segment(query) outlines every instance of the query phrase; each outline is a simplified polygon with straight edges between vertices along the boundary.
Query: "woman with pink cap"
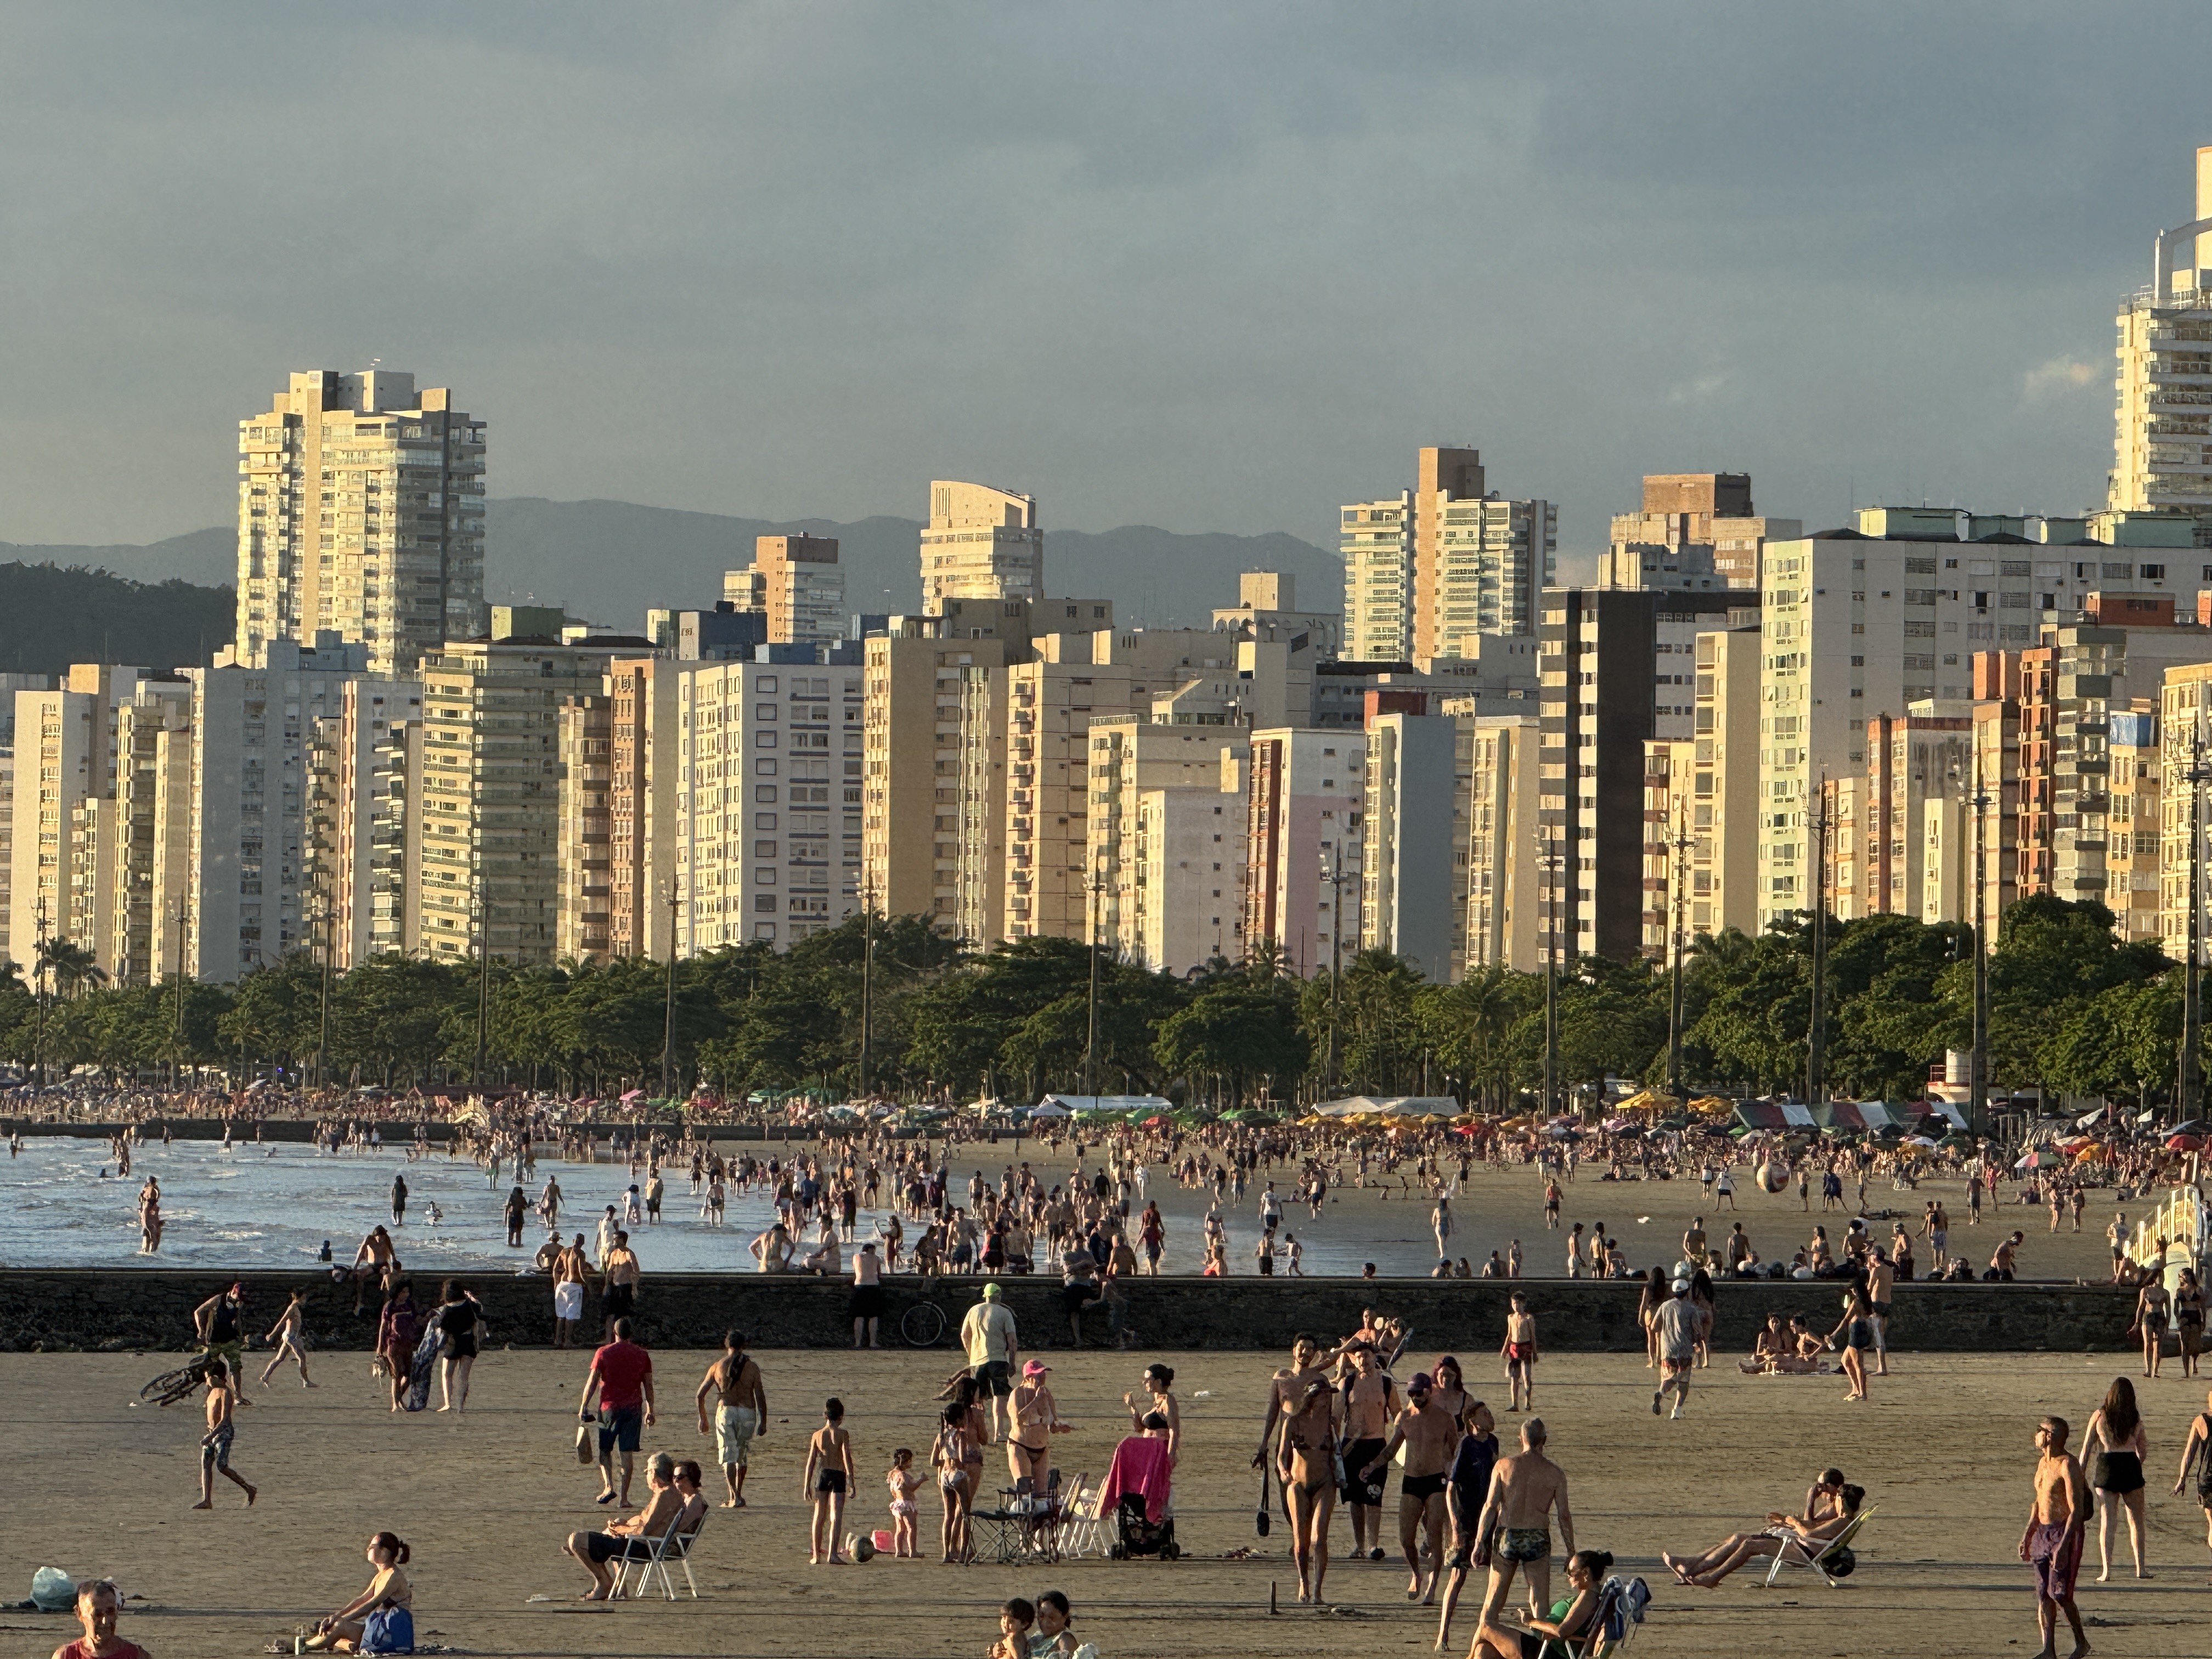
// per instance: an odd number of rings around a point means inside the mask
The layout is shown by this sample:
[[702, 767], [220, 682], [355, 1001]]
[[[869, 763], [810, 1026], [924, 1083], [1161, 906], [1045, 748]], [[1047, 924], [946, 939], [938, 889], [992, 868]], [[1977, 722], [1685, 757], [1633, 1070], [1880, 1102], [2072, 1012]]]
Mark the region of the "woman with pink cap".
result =
[[1053, 1395], [1044, 1381], [1051, 1368], [1033, 1358], [1023, 1364], [1020, 1381], [1013, 1389], [1009, 1402], [1013, 1425], [1006, 1443], [1012, 1477], [1018, 1482], [1026, 1476], [1036, 1492], [1044, 1492], [1050, 1462], [1048, 1437], [1054, 1433], [1072, 1432], [1074, 1425], [1060, 1421]]

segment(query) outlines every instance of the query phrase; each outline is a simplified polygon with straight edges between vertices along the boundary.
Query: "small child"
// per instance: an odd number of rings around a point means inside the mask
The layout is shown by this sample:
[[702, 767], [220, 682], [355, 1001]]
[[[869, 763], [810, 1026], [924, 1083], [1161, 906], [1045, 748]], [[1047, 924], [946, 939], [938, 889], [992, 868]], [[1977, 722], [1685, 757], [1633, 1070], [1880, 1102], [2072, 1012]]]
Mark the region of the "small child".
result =
[[896, 1449], [886, 1479], [890, 1493], [889, 1510], [894, 1523], [894, 1559], [918, 1559], [918, 1507], [915, 1494], [922, 1484], [922, 1476], [912, 1468], [914, 1454], [910, 1447]]
[[1029, 1659], [1029, 1633], [1036, 1620], [1034, 1605], [1024, 1598], [1014, 1597], [1002, 1604], [1000, 1626], [1001, 1638], [988, 1651], [987, 1659]]
[[840, 1553], [842, 1515], [847, 1498], [854, 1485], [850, 1436], [842, 1425], [844, 1408], [841, 1400], [833, 1396], [824, 1402], [824, 1425], [811, 1437], [802, 1480], [802, 1498], [811, 1503], [813, 1510], [810, 1535], [810, 1565], [844, 1564], [847, 1559]]
[[212, 1510], [213, 1478], [218, 1471], [245, 1491], [248, 1507], [252, 1507], [258, 1490], [229, 1467], [229, 1456], [234, 1434], [233, 1411], [235, 1399], [228, 1367], [221, 1359], [210, 1360], [205, 1367], [207, 1433], [202, 1437], [201, 1501], [191, 1507], [203, 1510]]

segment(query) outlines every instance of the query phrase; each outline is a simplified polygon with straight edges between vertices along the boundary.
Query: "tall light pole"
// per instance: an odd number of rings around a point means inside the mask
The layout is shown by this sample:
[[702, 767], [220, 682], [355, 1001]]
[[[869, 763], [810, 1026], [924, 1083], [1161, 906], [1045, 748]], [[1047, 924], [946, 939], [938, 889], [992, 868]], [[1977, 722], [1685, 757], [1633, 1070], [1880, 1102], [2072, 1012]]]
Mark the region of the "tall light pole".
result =
[[1542, 1090], [1544, 1115], [1548, 1118], [1557, 1114], [1559, 1066], [1559, 1038], [1558, 961], [1560, 941], [1559, 913], [1565, 856], [1559, 848], [1559, 837], [1554, 834], [1545, 837], [1546, 850], [1538, 861], [1545, 875], [1545, 1020]]
[[863, 878], [864, 918], [863, 970], [858, 1076], [858, 1094], [862, 1100], [869, 1099], [869, 1069], [872, 1006], [872, 970], [873, 941], [872, 922], [874, 877], [872, 872]]
[[2191, 740], [2190, 763], [2178, 774], [2190, 787], [2189, 824], [2190, 828], [2188, 909], [2185, 927], [2184, 1025], [2178, 1058], [2177, 1107], [2183, 1121], [2197, 1116], [2202, 1097], [2201, 1038], [2202, 1035], [2201, 970], [2203, 944], [2203, 786], [2211, 775], [2201, 715], [2197, 730]]
[[1811, 988], [1808, 1037], [1807, 1103], [1808, 1109], [1821, 1101], [1825, 1087], [1825, 1006], [1824, 986], [1827, 899], [1826, 879], [1826, 837], [1828, 831], [1826, 805], [1826, 778], [1821, 776], [1810, 818], [1813, 885], [1811, 918]]
[[676, 879], [672, 876], [666, 888], [670, 933], [665, 994], [664, 1042], [662, 1058], [662, 1100], [672, 1099], [673, 1036], [678, 959], [678, 917], [681, 897]]
[[1981, 777], [1978, 749], [1973, 761], [1972, 805], [1973, 809], [1975, 918], [1971, 940], [1974, 952], [1972, 986], [1972, 1025], [1969, 1077], [1969, 1121], [1977, 1134], [1987, 1131], [1990, 1006], [1988, 978], [1989, 907], [1987, 898], [1985, 812], [1992, 800]]
[[1688, 853], [1694, 842], [1688, 831], [1687, 801], [1678, 803], [1677, 832], [1671, 844], [1674, 854], [1671, 897], [1673, 903], [1672, 954], [1669, 1012], [1668, 1091], [1679, 1102], [1685, 1098], [1682, 1074], [1683, 982], [1686, 881], [1685, 866]]
[[474, 906], [478, 925], [478, 986], [475, 1051], [471, 1079], [471, 1087], [481, 1087], [487, 1054], [489, 1000], [489, 970], [490, 957], [489, 923], [491, 909], [488, 890], [479, 877]]
[[1098, 997], [1100, 967], [1100, 936], [1103, 916], [1103, 896], [1107, 879], [1107, 856], [1102, 850], [1094, 864], [1089, 886], [1091, 897], [1089, 984], [1086, 1048], [1085, 1060], [1085, 1092], [1095, 1104], [1097, 1100], [1096, 1075], [1098, 1043]]
[[319, 1086], [328, 1089], [328, 1047], [334, 939], [334, 909], [326, 877], [319, 895], [323, 933], [317, 1075]]
[[1340, 951], [1341, 934], [1341, 894], [1344, 882], [1348, 878], [1342, 869], [1340, 842], [1332, 842], [1322, 878], [1331, 887], [1333, 905], [1331, 975], [1329, 1008], [1329, 1039], [1326, 1077], [1327, 1086], [1332, 1096], [1337, 1087], [1340, 1051], [1340, 1033], [1341, 974]]
[[37, 1085], [41, 1090], [45, 1086], [44, 1056], [44, 1042], [52, 967], [49, 943], [47, 912], [43, 899], [40, 904], [37, 915], [37, 941], [38, 958], [34, 970], [37, 1017], [34, 1040], [34, 1065]]
[[178, 1086], [182, 1054], [182, 1027], [185, 1000], [185, 907], [182, 900], [173, 901], [172, 907], [177, 930], [177, 950], [173, 967], [175, 986], [173, 1011], [171, 1086], [173, 1092]]

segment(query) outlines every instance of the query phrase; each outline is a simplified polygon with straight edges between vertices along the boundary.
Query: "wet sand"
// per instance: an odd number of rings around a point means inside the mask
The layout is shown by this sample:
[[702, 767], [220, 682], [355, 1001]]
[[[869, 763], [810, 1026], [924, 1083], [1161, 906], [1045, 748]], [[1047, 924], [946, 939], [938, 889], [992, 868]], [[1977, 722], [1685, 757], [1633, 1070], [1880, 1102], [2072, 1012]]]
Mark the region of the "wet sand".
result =
[[[864, 1566], [808, 1567], [798, 1484], [805, 1441], [829, 1392], [847, 1401], [861, 1478], [848, 1526], [887, 1527], [881, 1474], [894, 1444], [927, 1451], [935, 1392], [954, 1358], [933, 1352], [764, 1352], [772, 1425], [757, 1447], [746, 1510], [714, 1512], [696, 1559], [702, 1599], [578, 1607], [586, 1581], [558, 1543], [605, 1518], [572, 1452], [580, 1355], [493, 1352], [479, 1362], [468, 1416], [389, 1417], [361, 1354], [320, 1355], [316, 1392], [284, 1376], [241, 1416], [233, 1462], [263, 1489], [254, 1509], [220, 1480], [213, 1514], [197, 1514], [197, 1407], [134, 1407], [136, 1388], [174, 1356], [0, 1354], [0, 1383], [25, 1434], [14, 1512], [39, 1521], [12, 1554], [20, 1595], [36, 1565], [115, 1576], [133, 1597], [123, 1632], [161, 1658], [256, 1653], [360, 1590], [366, 1534], [388, 1527], [413, 1545], [418, 1639], [479, 1655], [978, 1656], [994, 1638], [998, 1601], [1058, 1585], [1105, 1659], [1431, 1651], [1434, 1614], [1406, 1607], [1402, 1565], [1346, 1561], [1351, 1532], [1340, 1513], [1326, 1613], [1297, 1607], [1284, 1523], [1255, 1539], [1253, 1453], [1272, 1360], [1258, 1354], [1048, 1354], [1063, 1413], [1081, 1426], [1054, 1444], [1063, 1467], [1100, 1473], [1125, 1423], [1118, 1400], [1150, 1358], [1175, 1363], [1188, 1438], [1176, 1494], [1185, 1560], [956, 1568], [881, 1558]], [[1748, 1379], [1725, 1367], [1699, 1374], [1683, 1422], [1652, 1417], [1650, 1375], [1636, 1358], [1558, 1354], [1540, 1366], [1538, 1404], [1570, 1482], [1579, 1543], [1608, 1549], [1651, 1583], [1656, 1601], [1635, 1655], [1954, 1656], [2036, 1650], [2031, 1577], [2014, 1554], [2027, 1499], [2034, 1419], [2052, 1409], [2085, 1424], [2123, 1356], [1900, 1356], [1869, 1407], [1843, 1405], [1839, 1378]], [[2191, 1414], [2206, 1396], [2174, 1368], [2144, 1393], [2150, 1442], [2152, 1582], [2096, 1585], [2093, 1535], [2081, 1595], [2098, 1653], [2149, 1657], [2212, 1651], [2203, 1516], [2189, 1498], [2166, 1496]], [[1866, 1486], [1879, 1510], [1863, 1534], [1860, 1571], [1835, 1592], [1801, 1571], [1768, 1592], [1748, 1569], [1715, 1592], [1677, 1589], [1656, 1559], [1660, 1549], [1701, 1548], [1772, 1508], [1794, 1508], [1817, 1468], [1832, 1461]], [[711, 1355], [658, 1355], [661, 1424], [646, 1446], [712, 1455], [696, 1431], [690, 1396]], [[75, 1632], [61, 1618], [0, 1612], [5, 1651], [44, 1654]], [[1475, 1392], [1501, 1396], [1494, 1357], [1468, 1358]], [[923, 1492], [924, 1547], [935, 1537], [935, 1493]], [[1455, 1656], [1474, 1635], [1470, 1606], [1455, 1629]]]

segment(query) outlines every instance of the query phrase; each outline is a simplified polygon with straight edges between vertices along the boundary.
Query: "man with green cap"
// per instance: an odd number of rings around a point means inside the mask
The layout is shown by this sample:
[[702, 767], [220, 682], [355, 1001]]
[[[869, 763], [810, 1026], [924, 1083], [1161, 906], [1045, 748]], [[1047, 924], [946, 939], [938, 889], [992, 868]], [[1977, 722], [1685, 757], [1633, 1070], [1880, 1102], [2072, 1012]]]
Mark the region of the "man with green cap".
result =
[[994, 1280], [982, 1286], [982, 1300], [968, 1310], [960, 1330], [971, 1376], [988, 1397], [992, 1436], [1000, 1436], [1002, 1405], [1010, 1418], [1006, 1431], [1011, 1431], [1011, 1406], [1004, 1406], [1011, 1392], [1018, 1352], [1015, 1317], [1003, 1302], [1002, 1286]]

